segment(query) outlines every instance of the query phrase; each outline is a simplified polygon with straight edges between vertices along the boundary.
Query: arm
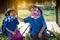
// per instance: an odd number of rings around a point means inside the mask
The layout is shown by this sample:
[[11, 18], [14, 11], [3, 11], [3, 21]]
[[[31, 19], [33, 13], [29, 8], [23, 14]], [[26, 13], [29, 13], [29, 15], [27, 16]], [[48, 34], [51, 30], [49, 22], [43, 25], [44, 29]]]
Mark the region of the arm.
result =
[[17, 15], [14, 16], [17, 18], [22, 22], [24, 22], [24, 20]]
[[47, 26], [46, 27], [46, 23], [43, 16], [41, 17], [41, 21], [43, 25], [41, 31], [40, 29], [40, 33], [44, 33], [43, 32]]
[[42, 37], [42, 34], [45, 28], [44, 25], [38, 35], [39, 38]]
[[46, 23], [43, 16], [41, 17], [41, 21], [43, 25], [38, 35], [40, 38], [42, 35], [42, 34], [46, 27]]
[[22, 18], [18, 17], [18, 18], [21, 22], [25, 22], [24, 21]]
[[44, 26], [43, 26], [40, 32], [40, 33], [44, 33], [42, 32], [44, 31], [46, 27]]
[[17, 15], [15, 17], [19, 19], [21, 22], [25, 22], [26, 24], [28, 22], [28, 18], [23, 19]]
[[7, 24], [8, 26], [8, 21], [6, 17], [3, 22], [4, 22], [3, 25], [5, 30], [13, 34], [14, 34], [13, 31], [9, 30]]
[[11, 33], [13, 32], [6, 27], [6, 30]]
[[7, 28], [6, 29], [6, 30], [14, 35], [16, 34], [16, 33], [12, 31]]
[[12, 31], [11, 31], [7, 28], [8, 22], [7, 18], [8, 17], [4, 18], [3, 23], [3, 28], [12, 33]]

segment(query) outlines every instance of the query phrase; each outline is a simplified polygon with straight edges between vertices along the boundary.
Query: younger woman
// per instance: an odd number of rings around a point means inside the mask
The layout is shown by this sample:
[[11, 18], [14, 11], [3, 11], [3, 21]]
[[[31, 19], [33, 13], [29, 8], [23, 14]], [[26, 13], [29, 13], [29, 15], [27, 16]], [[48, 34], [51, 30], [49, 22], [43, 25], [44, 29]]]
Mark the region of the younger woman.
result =
[[30, 27], [31, 25], [30, 30], [30, 34], [33, 39], [34, 40], [47, 40], [46, 30], [47, 28], [46, 23], [44, 19], [43, 14], [40, 8], [36, 6], [32, 6], [29, 10], [31, 13], [31, 15], [24, 19], [22, 19], [18, 17], [18, 18], [26, 23], [30, 23]]

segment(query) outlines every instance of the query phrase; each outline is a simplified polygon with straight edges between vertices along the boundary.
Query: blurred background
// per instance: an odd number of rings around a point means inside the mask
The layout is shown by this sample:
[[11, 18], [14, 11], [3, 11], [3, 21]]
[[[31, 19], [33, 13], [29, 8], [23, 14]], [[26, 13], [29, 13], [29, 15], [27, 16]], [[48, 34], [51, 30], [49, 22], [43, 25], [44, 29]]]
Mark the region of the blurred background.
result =
[[[51, 22], [55, 22], [58, 26], [57, 30], [59, 28], [60, 24], [60, 0], [0, 0], [0, 29], [2, 24], [2, 23], [5, 13], [5, 11], [9, 8], [14, 8], [16, 10], [16, 14], [18, 14], [18, 16], [24, 19], [25, 18], [29, 16], [30, 14], [29, 10], [28, 9], [31, 5], [35, 5], [39, 7], [40, 7], [43, 12], [44, 17], [46, 21], [46, 22], [50, 22], [51, 25]], [[48, 25], [49, 25], [49, 24], [48, 23]], [[55, 40], [55, 39], [54, 38], [54, 40]]]
[[[25, 18], [29, 16], [30, 13], [28, 9], [30, 5], [31, 6], [31, 5], [35, 5], [40, 7], [43, 12], [43, 14], [45, 16], [45, 19], [46, 21], [55, 21], [56, 22], [56, 0], [0, 0], [0, 14], [1, 16], [0, 17], [2, 17], [2, 15], [1, 14], [3, 14], [4, 15], [5, 12], [8, 8], [14, 8], [16, 10], [17, 13], [20, 17]], [[0, 25], [2, 22], [0, 22]], [[2, 20], [0, 20], [0, 21], [2, 21]], [[1, 18], [0, 18], [1, 19]]]

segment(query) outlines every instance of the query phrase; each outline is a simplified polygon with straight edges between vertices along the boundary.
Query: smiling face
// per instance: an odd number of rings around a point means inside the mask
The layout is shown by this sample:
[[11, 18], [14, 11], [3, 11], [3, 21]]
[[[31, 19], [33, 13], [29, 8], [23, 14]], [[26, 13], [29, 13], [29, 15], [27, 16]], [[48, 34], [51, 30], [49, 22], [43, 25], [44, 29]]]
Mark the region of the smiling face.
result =
[[31, 7], [29, 11], [31, 12], [31, 15], [29, 16], [41, 16], [42, 14], [42, 12], [40, 8], [36, 6], [32, 6], [34, 7]]
[[34, 11], [34, 15], [38, 16], [42, 14], [41, 13], [39, 9], [38, 8], [34, 8], [34, 9], [33, 13]]
[[40, 12], [38, 8], [31, 8], [30, 11], [32, 16], [34, 15], [38, 15], [36, 16], [40, 15]]

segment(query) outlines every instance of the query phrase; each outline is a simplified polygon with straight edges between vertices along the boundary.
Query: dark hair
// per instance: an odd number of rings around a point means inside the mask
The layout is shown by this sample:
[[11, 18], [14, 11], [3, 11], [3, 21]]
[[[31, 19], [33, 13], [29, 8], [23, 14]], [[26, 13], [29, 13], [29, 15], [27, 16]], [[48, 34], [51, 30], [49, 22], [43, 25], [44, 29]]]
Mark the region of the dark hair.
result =
[[38, 9], [41, 13], [42, 14], [43, 14], [42, 9], [41, 11], [40, 7], [36, 6], [30, 6], [29, 11], [31, 8], [35, 9], [33, 8], [38, 8]]
[[10, 10], [6, 12], [5, 15], [6, 16], [10, 16], [10, 12], [13, 12], [15, 10]]

